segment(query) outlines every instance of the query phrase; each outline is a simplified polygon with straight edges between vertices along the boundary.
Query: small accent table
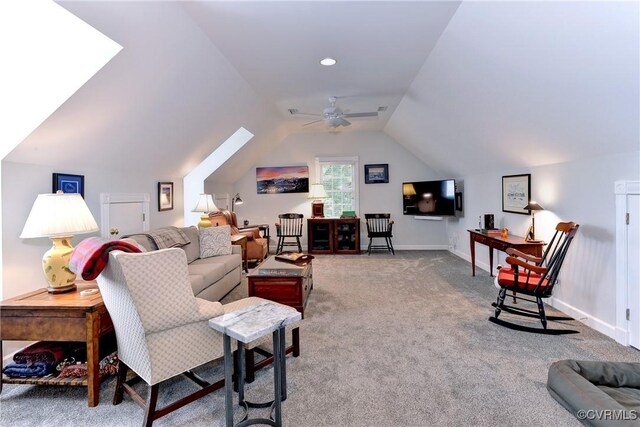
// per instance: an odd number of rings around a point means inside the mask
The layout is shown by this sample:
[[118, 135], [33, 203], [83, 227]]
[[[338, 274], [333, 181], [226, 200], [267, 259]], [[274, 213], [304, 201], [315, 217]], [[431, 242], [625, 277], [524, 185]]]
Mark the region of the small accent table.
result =
[[[264, 302], [235, 311], [209, 320], [209, 326], [219, 332], [223, 333], [225, 382], [225, 415], [227, 427], [233, 427], [233, 395], [232, 373], [233, 357], [231, 346], [231, 338], [237, 339], [238, 348], [238, 367], [240, 372], [236, 376], [238, 384], [239, 405], [244, 406], [246, 410], [246, 414], [237, 426], [245, 426], [260, 423], [278, 427], [282, 425], [281, 402], [286, 400], [285, 328], [288, 325], [300, 320], [302, 315], [294, 309], [265, 300]], [[272, 332], [274, 359], [274, 401], [266, 403], [254, 403], [246, 401], [244, 397], [244, 345], [261, 337]], [[276, 419], [256, 418], [248, 419], [248, 407], [268, 407], [273, 406]]]
[[248, 272], [247, 246], [248, 239], [246, 235], [236, 234], [231, 236], [231, 241], [232, 245], [241, 245], [242, 258], [245, 272]]
[[493, 277], [493, 248], [504, 252], [509, 248], [513, 248], [530, 255], [541, 257], [544, 244], [542, 241], [528, 241], [524, 238], [519, 236], [509, 235], [504, 239], [499, 235], [492, 235], [475, 230], [467, 230], [470, 234], [470, 248], [472, 272], [472, 276], [475, 276], [475, 242], [479, 243], [489, 247], [490, 272], [490, 276]]
[[88, 407], [95, 407], [99, 401], [99, 338], [113, 331], [113, 325], [99, 292], [88, 296], [80, 296], [80, 290], [97, 288], [96, 283], [77, 284], [78, 289], [68, 293], [51, 294], [44, 288], [8, 299], [0, 303], [0, 319], [2, 326], [0, 330], [0, 361], [2, 357], [1, 343], [5, 340], [34, 341], [68, 341], [87, 342], [87, 377], [78, 379], [53, 377], [37, 378], [10, 378], [3, 375], [0, 385], [0, 393], [2, 389], [1, 383], [74, 386], [86, 386], [88, 390]]

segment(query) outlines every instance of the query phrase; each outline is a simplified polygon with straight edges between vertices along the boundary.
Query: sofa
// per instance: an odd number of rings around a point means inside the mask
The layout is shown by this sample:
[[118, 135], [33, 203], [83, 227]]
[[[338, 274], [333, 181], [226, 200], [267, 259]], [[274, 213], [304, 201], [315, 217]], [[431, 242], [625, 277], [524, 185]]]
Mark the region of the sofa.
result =
[[[198, 227], [193, 226], [176, 228], [183, 232], [189, 243], [180, 247], [186, 253], [188, 265], [189, 278], [193, 292], [196, 297], [211, 301], [219, 301], [241, 282], [242, 272], [242, 265], [241, 246], [232, 245], [232, 254], [215, 256], [206, 258], [200, 258], [200, 239]], [[158, 250], [158, 246], [148, 233], [127, 235], [127, 239], [132, 239], [146, 251], [153, 251]]]
[[216, 226], [229, 225], [231, 228], [231, 235], [239, 234], [247, 236], [247, 260], [255, 260], [260, 262], [266, 258], [268, 250], [268, 239], [261, 237], [260, 232], [258, 227], [244, 228], [238, 228], [236, 214], [227, 210], [222, 210], [208, 215], [211, 222], [212, 226]]

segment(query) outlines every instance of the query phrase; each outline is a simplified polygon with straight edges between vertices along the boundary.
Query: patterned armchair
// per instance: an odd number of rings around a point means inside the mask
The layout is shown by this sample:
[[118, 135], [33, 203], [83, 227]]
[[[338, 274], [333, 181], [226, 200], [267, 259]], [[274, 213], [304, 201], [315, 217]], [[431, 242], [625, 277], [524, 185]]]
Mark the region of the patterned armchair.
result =
[[[224, 306], [218, 302], [211, 302], [194, 297], [189, 279], [186, 256], [184, 250], [173, 248], [137, 254], [114, 251], [109, 254], [109, 262], [97, 279], [104, 302], [114, 324], [120, 361], [118, 377], [113, 404], [120, 404], [124, 390], [142, 405], [144, 399], [136, 393], [125, 379], [129, 368], [147, 383], [148, 387], [145, 410], [144, 425], [149, 426], [157, 419], [225, 385], [223, 380], [211, 384], [188, 371], [207, 362], [223, 357], [222, 336], [207, 325], [209, 319], [248, 305], [264, 301], [258, 297], [246, 298]], [[160, 382], [183, 373], [203, 388], [167, 406], [156, 410]], [[259, 346], [261, 341], [253, 341], [251, 347]]]
[[223, 210], [215, 213], [210, 213], [209, 217], [213, 226], [226, 225], [231, 225], [231, 235], [240, 234], [247, 236], [247, 260], [256, 260], [260, 263], [267, 255], [269, 243], [266, 238], [261, 237], [259, 228], [255, 227], [251, 228], [238, 228], [236, 213], [227, 210]]

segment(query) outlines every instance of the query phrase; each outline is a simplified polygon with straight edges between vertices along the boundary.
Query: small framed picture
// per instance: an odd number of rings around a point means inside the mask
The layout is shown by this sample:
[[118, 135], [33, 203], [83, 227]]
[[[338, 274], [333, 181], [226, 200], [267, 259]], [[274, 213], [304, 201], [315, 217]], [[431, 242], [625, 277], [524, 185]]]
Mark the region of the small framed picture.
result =
[[65, 193], [78, 193], [84, 198], [84, 175], [77, 175], [61, 173], [53, 173], [52, 180], [52, 192], [55, 193], [59, 190], [63, 191]]
[[365, 184], [385, 183], [389, 183], [389, 177], [388, 164], [373, 164], [364, 166], [365, 176]]
[[174, 206], [173, 202], [174, 198], [173, 193], [173, 182], [158, 182], [158, 210], [163, 211], [172, 210]]
[[502, 211], [507, 212], [527, 215], [531, 214], [529, 210], [524, 209], [529, 203], [531, 191], [531, 174], [522, 174], [520, 175], [511, 175], [502, 177]]

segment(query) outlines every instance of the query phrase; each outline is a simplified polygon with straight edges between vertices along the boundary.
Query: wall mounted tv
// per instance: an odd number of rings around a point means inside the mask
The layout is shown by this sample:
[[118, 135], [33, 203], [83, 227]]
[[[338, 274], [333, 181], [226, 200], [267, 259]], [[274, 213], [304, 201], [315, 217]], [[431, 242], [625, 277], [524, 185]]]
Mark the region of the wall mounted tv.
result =
[[403, 214], [407, 215], [424, 216], [455, 216], [455, 180], [449, 179], [449, 180], [409, 182], [403, 183], [402, 191], [403, 193]]

